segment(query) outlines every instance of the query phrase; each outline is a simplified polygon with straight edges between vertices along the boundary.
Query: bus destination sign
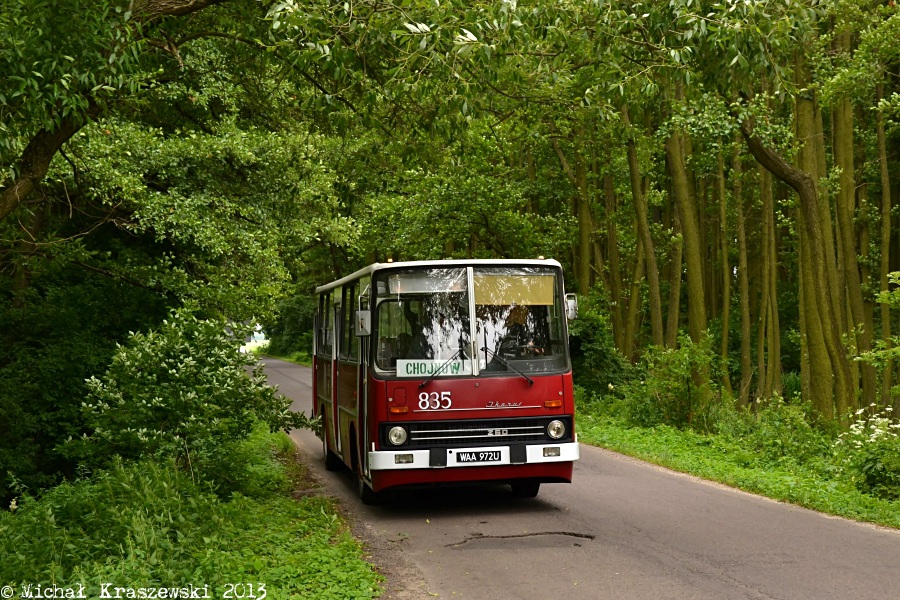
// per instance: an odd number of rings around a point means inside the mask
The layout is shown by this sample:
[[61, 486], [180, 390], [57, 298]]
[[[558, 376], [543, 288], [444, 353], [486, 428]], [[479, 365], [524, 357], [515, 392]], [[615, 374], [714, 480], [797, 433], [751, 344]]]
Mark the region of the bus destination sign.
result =
[[456, 360], [451, 361], [443, 360], [419, 359], [397, 359], [397, 377], [420, 378], [435, 376], [449, 376], [472, 375], [471, 361], [465, 360]]

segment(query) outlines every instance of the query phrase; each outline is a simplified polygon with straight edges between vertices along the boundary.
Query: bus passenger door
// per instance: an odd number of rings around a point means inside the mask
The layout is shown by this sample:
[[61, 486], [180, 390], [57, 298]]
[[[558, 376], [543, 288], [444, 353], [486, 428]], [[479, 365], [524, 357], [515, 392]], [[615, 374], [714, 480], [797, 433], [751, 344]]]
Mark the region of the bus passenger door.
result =
[[332, 385], [331, 390], [331, 404], [329, 408], [329, 418], [332, 427], [331, 432], [336, 454], [342, 457], [342, 441], [341, 437], [339, 403], [340, 398], [339, 391], [340, 385], [338, 357], [342, 330], [341, 317], [341, 307], [340, 288], [333, 292], [332, 316], [331, 316], [334, 329], [334, 342], [332, 346], [331, 365], [330, 363]]
[[[368, 361], [370, 342], [370, 335], [361, 335], [356, 338], [358, 344], [356, 349], [357, 363], [357, 417], [358, 454], [360, 462], [360, 470], [365, 478], [369, 478], [368, 451], [369, 441], [368, 404]], [[369, 278], [363, 278], [356, 289], [355, 302], [355, 308], [360, 311], [369, 310]], [[353, 317], [355, 323], [356, 315], [355, 311]], [[353, 335], [358, 333], [354, 328]]]
[[329, 449], [336, 448], [336, 439], [333, 428], [334, 416], [334, 374], [335, 332], [334, 313], [331, 291], [319, 296], [319, 307], [317, 315], [317, 334], [314, 376], [315, 376], [315, 391], [316, 413], [323, 421], [322, 437]]

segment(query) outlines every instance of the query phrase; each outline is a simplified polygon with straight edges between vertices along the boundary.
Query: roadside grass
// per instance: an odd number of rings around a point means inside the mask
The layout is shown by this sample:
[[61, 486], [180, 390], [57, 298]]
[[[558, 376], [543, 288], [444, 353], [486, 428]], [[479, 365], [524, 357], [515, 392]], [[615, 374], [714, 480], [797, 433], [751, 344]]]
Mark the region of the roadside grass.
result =
[[331, 499], [308, 493], [315, 485], [294, 458], [294, 446], [286, 435], [257, 428], [241, 449], [248, 461], [240, 491], [223, 498], [183, 469], [147, 460], [136, 463], [119, 463], [86, 479], [59, 485], [38, 498], [20, 497], [10, 511], [0, 511], [0, 580], [21, 590], [21, 584], [71, 586], [83, 584], [88, 597], [99, 597], [102, 583], [125, 588], [207, 586], [211, 597], [223, 597], [228, 585], [241, 584], [239, 597], [302, 598], [336, 600], [377, 598], [380, 593], [380, 578], [363, 554]]
[[263, 345], [251, 350], [259, 356], [267, 356], [302, 366], [308, 367], [312, 367], [312, 358], [308, 351], [295, 351], [285, 355], [269, 352], [269, 345]]
[[698, 433], [687, 429], [683, 430], [664, 425], [641, 427], [631, 425], [623, 418], [605, 413], [593, 403], [579, 408], [577, 420], [579, 441], [606, 448], [665, 467], [768, 497], [834, 515], [900, 529], [900, 500], [892, 501], [875, 497], [859, 491], [852, 481], [841, 478], [822, 457], [815, 457], [800, 462], [789, 456], [777, 457], [757, 450], [727, 435]]

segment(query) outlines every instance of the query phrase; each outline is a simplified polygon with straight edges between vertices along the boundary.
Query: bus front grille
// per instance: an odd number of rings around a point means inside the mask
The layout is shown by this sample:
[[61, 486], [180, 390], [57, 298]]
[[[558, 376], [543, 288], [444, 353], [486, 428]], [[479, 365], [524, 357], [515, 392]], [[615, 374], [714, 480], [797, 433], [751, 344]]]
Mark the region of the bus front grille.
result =
[[[562, 442], [571, 440], [571, 418], [551, 417], [549, 418], [524, 418], [456, 421], [438, 421], [416, 422], [406, 424], [408, 432], [408, 442], [405, 447], [419, 448], [428, 447], [443, 447], [482, 446], [539, 443], [550, 441]], [[562, 440], [552, 440], [547, 436], [546, 429], [548, 423], [555, 419], [562, 420], [566, 425], [567, 432]]]

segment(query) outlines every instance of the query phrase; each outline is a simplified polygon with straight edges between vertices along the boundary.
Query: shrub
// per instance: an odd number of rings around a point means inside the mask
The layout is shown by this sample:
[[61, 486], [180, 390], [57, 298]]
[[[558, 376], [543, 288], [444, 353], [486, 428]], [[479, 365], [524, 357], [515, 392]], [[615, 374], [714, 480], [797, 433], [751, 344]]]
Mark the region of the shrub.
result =
[[809, 403], [795, 404], [788, 403], [778, 395], [770, 399], [759, 400], [754, 411], [746, 410], [733, 410], [728, 417], [721, 418], [716, 429], [721, 435], [732, 440], [744, 448], [762, 457], [769, 463], [782, 464], [790, 462], [801, 464], [813, 462], [827, 456], [830, 445], [830, 436], [815, 426], [812, 407]]
[[277, 305], [277, 316], [263, 324], [269, 342], [268, 351], [277, 356], [289, 355], [294, 352], [304, 352], [308, 354], [312, 351], [312, 338], [313, 318], [316, 308], [315, 299], [311, 291], [296, 293], [280, 300]]
[[251, 497], [261, 498], [274, 493], [287, 491], [290, 482], [280, 464], [274, 460], [277, 453], [287, 455], [294, 449], [293, 443], [283, 431], [273, 435], [264, 423], [258, 422], [247, 439], [224, 444], [221, 452], [213, 461], [207, 461], [201, 466], [203, 478], [207, 481], [214, 483], [217, 492], [225, 498], [236, 492]]
[[221, 504], [211, 493], [202, 491], [173, 467], [147, 462], [128, 466], [118, 460], [109, 471], [98, 471], [92, 480], [81, 480], [61, 484], [49, 490], [39, 499], [21, 497], [14, 513], [3, 515], [0, 521], [0, 550], [5, 558], [0, 564], [0, 578], [6, 582], [68, 581], [76, 568], [102, 564], [111, 558], [125, 562], [131, 557], [148, 559], [153, 555], [156, 569], [165, 571], [189, 557], [203, 537], [213, 536], [222, 521]]
[[782, 392], [783, 398], [790, 402], [794, 402], [800, 398], [802, 394], [802, 381], [800, 373], [789, 371], [782, 374]]
[[13, 494], [6, 479], [8, 472], [32, 491], [38, 491], [74, 474], [75, 466], [60, 450], [66, 439], [79, 436], [86, 431], [81, 408], [86, 391], [85, 380], [93, 374], [102, 372], [109, 363], [118, 342], [126, 339], [129, 329], [141, 328], [160, 321], [167, 313], [162, 301], [156, 294], [111, 280], [77, 267], [42, 264], [30, 287], [20, 297], [22, 305], [14, 305], [8, 279], [0, 278], [0, 480], [0, 501], [10, 502]]
[[569, 328], [573, 367], [573, 374], [577, 383], [590, 391], [605, 393], [611, 384], [614, 389], [633, 376], [631, 366], [618, 350], [614, 343], [609, 315], [599, 307], [602, 300], [592, 295], [580, 298], [579, 315], [577, 319], [570, 323]]
[[623, 392], [626, 398], [626, 416], [635, 425], [647, 427], [663, 424], [679, 427], [689, 426], [703, 432], [712, 429], [723, 407], [721, 395], [710, 380], [717, 378], [710, 376], [699, 381], [698, 373], [711, 373], [715, 356], [710, 347], [710, 337], [706, 337], [703, 342], [695, 344], [687, 335], [680, 335], [678, 349], [651, 347], [643, 354], [639, 367], [643, 370], [643, 379], [631, 381], [624, 386]]
[[135, 459], [152, 456], [165, 460], [171, 459], [193, 473], [226, 474], [234, 468], [238, 448], [235, 444], [247, 438], [258, 420], [273, 430], [312, 425], [305, 416], [289, 411], [290, 400], [279, 396], [265, 381], [265, 377], [253, 356], [238, 351], [242, 332], [231, 332], [223, 320], [200, 320], [186, 311], [176, 311], [156, 332], [132, 334], [127, 344], [119, 347], [104, 377], [88, 379], [89, 394], [84, 406], [87, 421], [94, 431], [75, 444], [73, 453], [91, 467], [108, 465], [113, 456]]
[[237, 494], [227, 502], [195, 485], [181, 469], [151, 461], [127, 464], [117, 460], [109, 471], [99, 471], [90, 479], [61, 484], [38, 499], [24, 497], [12, 512], [0, 511], [0, 580], [19, 588], [22, 583], [65, 586], [84, 584], [87, 597], [99, 597], [101, 583], [113, 582], [130, 587], [179, 587], [189, 584], [208, 587], [210, 597], [223, 597], [225, 584], [240, 582], [265, 585], [267, 598], [364, 599], [378, 597], [377, 575], [363, 559], [361, 552], [327, 498], [305, 497], [299, 501], [272, 495], [256, 500]]
[[857, 420], [852, 424], [847, 432], [841, 434], [835, 442], [835, 458], [839, 468], [845, 472], [861, 491], [886, 499], [900, 499], [900, 422], [892, 418], [892, 410], [889, 406], [879, 411], [873, 404], [856, 412]]

